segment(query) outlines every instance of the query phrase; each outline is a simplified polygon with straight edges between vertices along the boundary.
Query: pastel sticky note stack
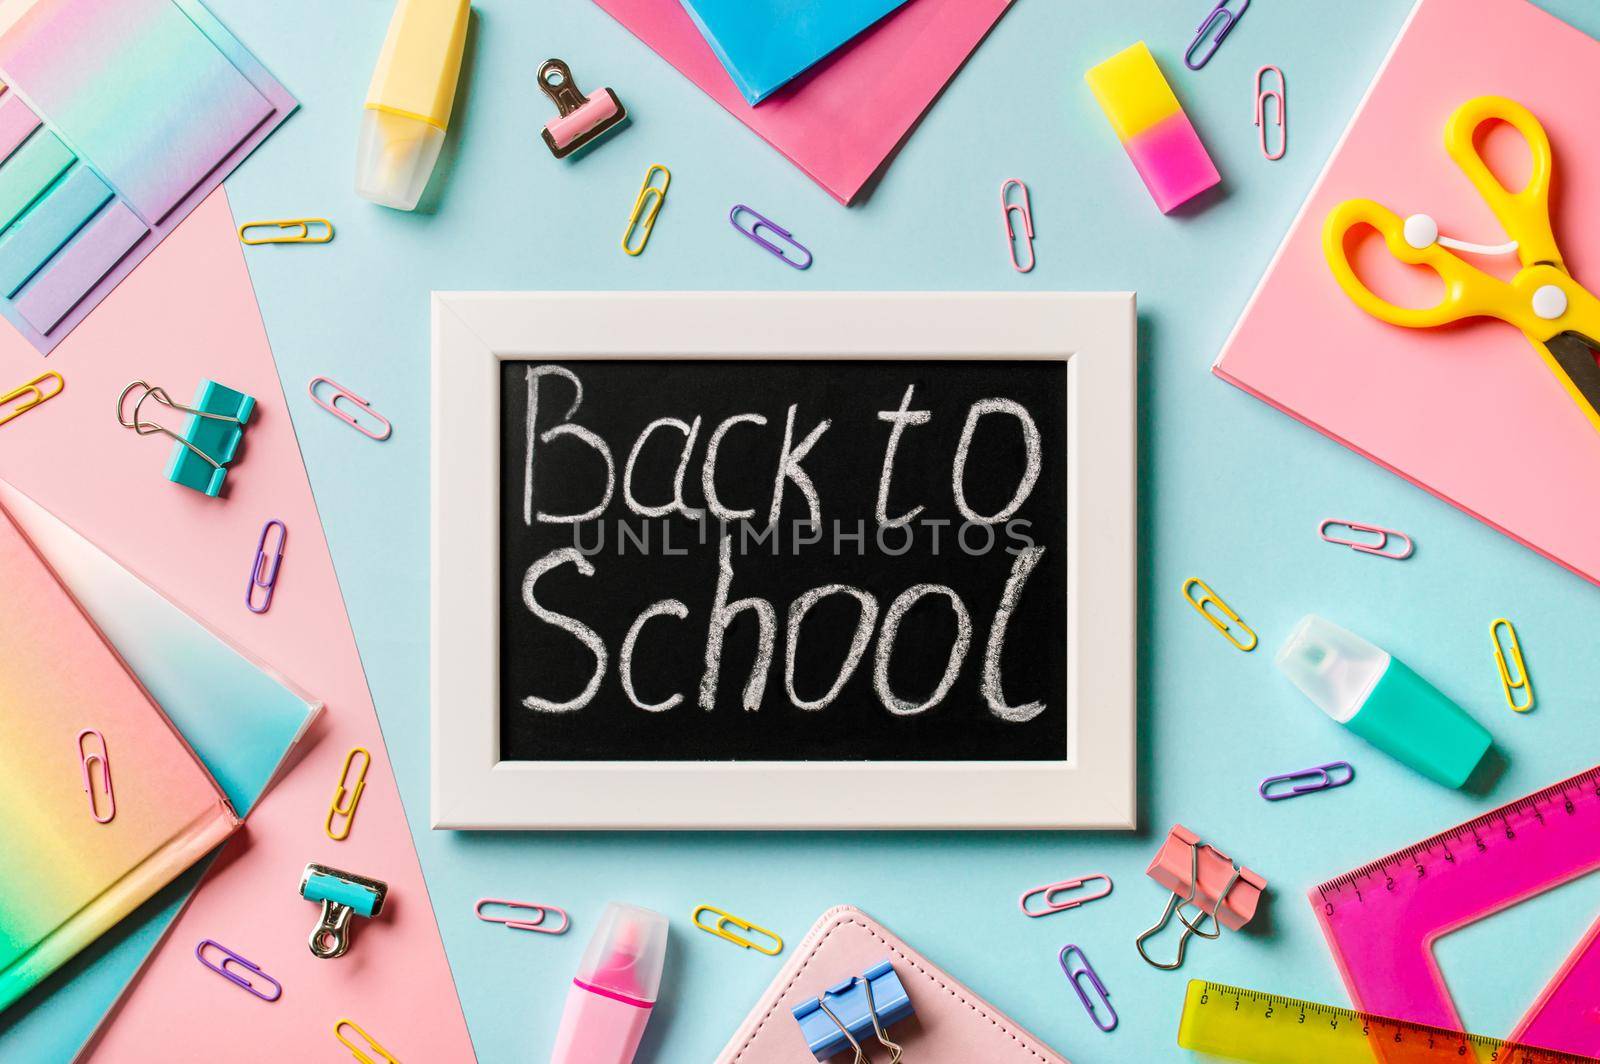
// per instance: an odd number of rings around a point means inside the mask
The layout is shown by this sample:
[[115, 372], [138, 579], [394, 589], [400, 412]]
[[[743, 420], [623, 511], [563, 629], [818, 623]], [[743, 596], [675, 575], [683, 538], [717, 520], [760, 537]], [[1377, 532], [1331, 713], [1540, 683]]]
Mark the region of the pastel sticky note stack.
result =
[[50, 350], [295, 107], [293, 99], [197, 0], [16, 0], [14, 19], [0, 31], [0, 79], [7, 85], [0, 99], [0, 310], [41, 352]]
[[746, 100], [753, 106], [843, 46], [903, 4], [907, 0], [681, 0]]
[[1220, 182], [1219, 174], [1198, 135], [1145, 43], [1139, 42], [1090, 69], [1084, 76], [1134, 165], [1161, 211], [1167, 213]]
[[[37, 0], [28, 32], [8, 36], [4, 47], [6, 73], [34, 104], [113, 185], [147, 223], [160, 222], [194, 186], [273, 112], [273, 106], [171, 0], [108, 3], [101, 0]], [[151, 151], [158, 137], [161, 151]]]

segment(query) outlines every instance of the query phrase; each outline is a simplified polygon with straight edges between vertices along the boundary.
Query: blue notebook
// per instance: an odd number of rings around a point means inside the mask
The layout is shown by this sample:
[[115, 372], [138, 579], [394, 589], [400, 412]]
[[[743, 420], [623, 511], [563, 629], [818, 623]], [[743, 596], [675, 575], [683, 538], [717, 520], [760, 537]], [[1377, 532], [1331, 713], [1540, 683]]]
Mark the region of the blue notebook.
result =
[[746, 100], [753, 106], [904, 4], [908, 0], [680, 0]]
[[[246, 816], [322, 707], [234, 649], [25, 495], [0, 480], [0, 503], [125, 661], [207, 767], [240, 816]], [[74, 1058], [161, 940], [201, 880], [210, 858], [174, 881], [0, 1015], [0, 1061], [67, 1061]]]

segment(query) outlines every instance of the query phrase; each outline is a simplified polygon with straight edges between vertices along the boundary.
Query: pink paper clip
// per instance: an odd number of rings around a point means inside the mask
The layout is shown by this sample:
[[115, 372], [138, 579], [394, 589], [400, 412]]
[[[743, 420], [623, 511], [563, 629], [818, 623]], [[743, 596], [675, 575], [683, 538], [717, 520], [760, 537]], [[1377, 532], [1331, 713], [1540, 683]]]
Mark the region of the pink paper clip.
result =
[[[1020, 897], [1019, 906], [1024, 915], [1035, 918], [1071, 909], [1106, 896], [1112, 891], [1112, 879], [1107, 875], [1096, 873], [1085, 876], [1031, 889]], [[1094, 880], [1104, 880], [1105, 888], [1097, 893], [1062, 901], [1056, 901], [1056, 894], [1077, 889]], [[1044, 909], [1029, 909], [1028, 900], [1037, 895], [1044, 895]]]
[[[1263, 877], [1241, 866], [1210, 844], [1201, 844], [1197, 835], [1181, 825], [1174, 826], [1147, 870], [1149, 876], [1172, 893], [1159, 921], [1135, 939], [1139, 954], [1150, 966], [1169, 971], [1181, 966], [1188, 940], [1193, 934], [1210, 940], [1220, 937], [1222, 929], [1239, 930], [1253, 918], [1267, 883]], [[1174, 962], [1164, 963], [1151, 959], [1144, 949], [1144, 941], [1162, 930], [1175, 914], [1183, 925]], [[1201, 912], [1191, 921], [1182, 909], [1194, 904]], [[1210, 930], [1203, 929], [1207, 917], [1213, 922]]]
[[[1298, 772], [1273, 776], [1264, 779], [1258, 787], [1258, 794], [1267, 801], [1279, 801], [1319, 791], [1344, 786], [1354, 779], [1353, 767], [1349, 763], [1341, 761], [1326, 764]], [[1276, 784], [1288, 784], [1288, 790], [1275, 789]], [[1335, 778], [1341, 774], [1343, 778]]]
[[[1258, 69], [1255, 79], [1255, 90], [1254, 123], [1259, 129], [1258, 134], [1261, 153], [1269, 161], [1280, 161], [1287, 152], [1288, 133], [1286, 103], [1286, 78], [1281, 69], [1274, 65], [1267, 65]], [[1275, 125], [1280, 129], [1278, 146], [1275, 154], [1269, 144], [1268, 125]], [[1267, 104], [1268, 100], [1276, 100], [1276, 121], [1269, 121], [1267, 114]], [[1278, 87], [1270, 88], [1265, 85], [1266, 76], [1269, 72], [1277, 75]]]
[[[1347, 546], [1356, 551], [1396, 560], [1408, 558], [1414, 551], [1413, 541], [1406, 534], [1390, 529], [1335, 519], [1326, 519], [1319, 525], [1319, 536], [1326, 542]], [[1341, 527], [1349, 529], [1351, 533], [1364, 533], [1378, 536], [1379, 540], [1375, 543], [1329, 535], [1329, 527]], [[1390, 537], [1395, 537], [1399, 542], [1398, 548], [1392, 551], [1387, 549]]]
[[[264, 614], [270, 607], [275, 590], [286, 541], [286, 527], [280, 520], [272, 519], [264, 523], [260, 536], [245, 599], [248, 610], [257, 614]], [[274, 525], [278, 530], [277, 542], [269, 557], [267, 549], [268, 538]], [[259, 606], [255, 602], [258, 588], [263, 592]]]
[[[116, 809], [109, 759], [108, 746], [102, 733], [94, 729], [84, 729], [77, 734], [77, 742], [80, 758], [84, 790], [88, 795], [92, 818], [99, 824], [109, 823], [115, 817]], [[106, 813], [102, 816], [96, 799], [92, 776], [92, 766], [98, 762], [101, 787], [105, 794]], [[84, 736], [92, 736], [98, 741], [99, 753], [84, 749]]]
[[[371, 439], [382, 442], [392, 434], [392, 424], [374, 410], [367, 400], [324, 376], [318, 376], [309, 381], [308, 392], [317, 405]], [[338, 406], [341, 399], [376, 421], [381, 425], [381, 432], [376, 432], [362, 424], [357, 418]], [[327, 385], [333, 392], [326, 401], [317, 392], [318, 383]]]
[[[1003, 184], [1000, 191], [1000, 201], [1002, 205], [1004, 226], [1008, 248], [1014, 268], [1019, 273], [1030, 273], [1036, 263], [1036, 255], [1033, 248], [1034, 230], [1031, 214], [1031, 198], [1028, 188], [1021, 180], [1013, 178]], [[1026, 267], [1019, 261], [1017, 235], [1012, 212], [1019, 214], [1022, 222], [1028, 256]], [[1021, 190], [1021, 201], [1013, 201], [1008, 198], [1008, 192], [1013, 185]]]
[[[282, 985], [253, 962], [212, 939], [201, 940], [195, 950], [195, 955], [202, 964], [231, 982], [268, 1003], [278, 1000], [282, 993]], [[239, 965], [251, 974], [271, 984], [271, 994], [266, 993], [247, 976], [230, 969], [230, 963]], [[219, 963], [214, 963], [206, 957], [204, 951], [209, 945], [225, 955]]]
[[[564, 934], [570, 926], [570, 918], [565, 910], [557, 907], [500, 899], [483, 898], [478, 900], [475, 906], [475, 914], [481, 920], [503, 924], [509, 928], [552, 935]], [[510, 916], [499, 916], [485, 915], [483, 909], [492, 904], [515, 910], [523, 910], [538, 913], [532, 920], [517, 919]], [[543, 927], [543, 921], [551, 912], [561, 916], [561, 924], [554, 928]]]

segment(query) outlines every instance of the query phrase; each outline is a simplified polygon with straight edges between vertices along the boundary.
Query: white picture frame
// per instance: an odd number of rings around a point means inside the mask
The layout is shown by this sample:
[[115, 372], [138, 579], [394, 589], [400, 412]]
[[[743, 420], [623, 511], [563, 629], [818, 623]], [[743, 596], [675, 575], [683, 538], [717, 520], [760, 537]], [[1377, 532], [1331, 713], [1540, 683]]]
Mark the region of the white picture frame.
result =
[[[1136, 313], [1133, 293], [935, 293], [435, 292], [432, 300], [431, 587], [431, 824], [438, 829], [1132, 829], [1136, 820]], [[501, 761], [499, 756], [500, 362], [507, 360], [574, 361], [594, 359], [1057, 359], [1066, 361], [1068, 386], [1068, 758], [1058, 761], [780, 762]]]

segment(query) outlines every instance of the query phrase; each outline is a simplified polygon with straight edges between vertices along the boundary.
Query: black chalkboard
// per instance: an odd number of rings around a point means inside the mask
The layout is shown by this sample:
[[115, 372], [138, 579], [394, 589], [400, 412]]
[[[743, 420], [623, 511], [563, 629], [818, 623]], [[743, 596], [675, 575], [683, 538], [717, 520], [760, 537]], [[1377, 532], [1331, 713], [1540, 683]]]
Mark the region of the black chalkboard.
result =
[[[1060, 761], [1067, 757], [1067, 569], [1066, 366], [1060, 361], [583, 361], [562, 363], [502, 362], [500, 715], [502, 760], [1005, 760]], [[759, 697], [749, 688], [762, 634], [759, 607], [738, 610], [724, 629], [719, 669], [706, 676], [723, 550], [731, 566], [728, 602], [757, 598], [771, 604], [772, 656]], [[792, 406], [791, 449], [799, 449], [824, 420], [829, 424], [798, 462], [801, 475], [783, 480], [779, 521], [769, 521]], [[786, 677], [792, 607], [806, 592], [834, 584], [857, 590], [816, 596], [799, 629], [792, 702]], [[886, 452], [899, 425], [885, 515], [891, 521], [922, 506], [909, 525], [880, 529], [878, 509]], [[754, 510], [748, 519], [717, 520], [703, 485], [708, 450], [720, 427], [711, 496], [724, 512]], [[943, 697], [930, 707], [962, 636], [954, 595], [969, 619], [965, 652]], [[905, 595], [882, 672], [892, 713], [875, 684], [893, 604]], [[670, 599], [638, 628], [626, 689], [620, 668], [625, 643], [641, 612]], [[681, 508], [657, 517], [632, 511], [623, 486], [631, 463], [632, 498], [643, 508], [674, 506], [681, 463]], [[825, 700], [854, 649], [860, 658], [835, 698]], [[959, 500], [953, 471], [964, 434], [968, 440]], [[812, 525], [805, 480], [814, 486], [820, 521]], [[1005, 617], [997, 655], [991, 655], [997, 616]], [[860, 619], [872, 612], [876, 621], [859, 641]]]

